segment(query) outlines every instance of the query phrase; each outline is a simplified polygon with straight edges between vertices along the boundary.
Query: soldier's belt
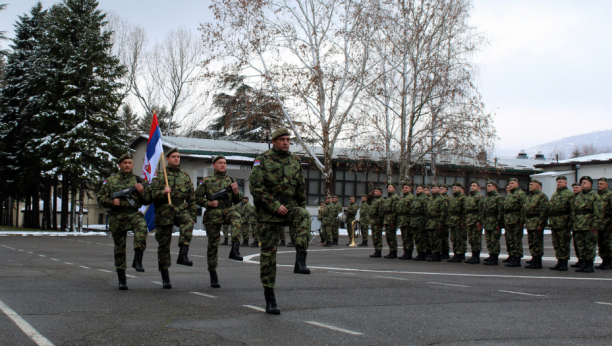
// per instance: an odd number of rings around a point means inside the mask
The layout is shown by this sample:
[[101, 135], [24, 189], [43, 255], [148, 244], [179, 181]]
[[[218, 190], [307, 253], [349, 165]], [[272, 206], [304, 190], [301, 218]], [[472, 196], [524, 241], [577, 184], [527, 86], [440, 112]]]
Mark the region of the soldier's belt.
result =
[[139, 210], [138, 209], [122, 207], [120, 208], [113, 207], [110, 212], [110, 214], [130, 214], [135, 213]]
[[410, 214], [411, 217], [424, 217], [427, 215], [425, 214]]
[[470, 215], [473, 214], [477, 214], [480, 212], [477, 210], [466, 210], [466, 214]]
[[592, 214], [595, 212], [592, 210], [579, 210], [574, 213], [576, 215], [585, 215]]

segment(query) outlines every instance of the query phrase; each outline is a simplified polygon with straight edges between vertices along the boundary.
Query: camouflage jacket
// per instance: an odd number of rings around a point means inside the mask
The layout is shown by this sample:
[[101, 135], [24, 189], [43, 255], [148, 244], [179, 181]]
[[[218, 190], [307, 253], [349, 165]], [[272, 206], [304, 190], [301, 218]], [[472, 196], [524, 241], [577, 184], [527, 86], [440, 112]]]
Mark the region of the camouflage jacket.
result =
[[382, 225], [383, 223], [383, 219], [384, 215], [382, 210], [385, 199], [381, 196], [373, 196], [369, 195], [368, 198], [368, 202], [370, 205], [369, 221], [370, 219], [371, 224]]
[[136, 213], [141, 206], [151, 204], [151, 190], [148, 186], [143, 185], [144, 191], [142, 195], [136, 191], [131, 195], [135, 205], [130, 205], [126, 198], [120, 198], [120, 206], [112, 206], [113, 200], [112, 195], [116, 192], [135, 186], [141, 179], [131, 173], [117, 172], [104, 181], [100, 190], [97, 195], [97, 199], [100, 206], [106, 209], [110, 209], [109, 214], [128, 213], [126, 214]]
[[171, 189], [170, 195], [172, 200], [172, 205], [169, 205], [167, 195], [163, 193], [165, 186], [165, 182], [163, 170], [158, 170], [151, 183], [151, 194], [155, 208], [155, 225], [168, 225], [174, 223], [175, 212], [188, 211], [193, 221], [196, 220], [197, 205], [196, 204], [194, 190], [192, 182], [188, 174], [179, 167], [175, 168], [167, 166], [166, 169], [168, 180], [168, 184]]
[[241, 216], [242, 222], [245, 223], [254, 223], [255, 221], [255, 211], [253, 206], [248, 202], [239, 207], [238, 212]]
[[347, 218], [350, 219], [355, 219], [355, 217], [359, 209], [359, 207], [356, 202], [352, 202], [347, 209]]
[[301, 162], [300, 158], [289, 152], [282, 152], [275, 147], [260, 155], [255, 159], [249, 181], [251, 193], [253, 196], [258, 221], [274, 223], [285, 223], [289, 221], [286, 215], [282, 216], [276, 213], [280, 206], [284, 205], [289, 209], [306, 206], [306, 190]]
[[383, 206], [384, 214], [384, 225], [397, 225], [397, 205], [399, 202], [399, 197], [396, 193], [392, 193], [389, 197], [387, 197], [385, 201]]
[[322, 214], [324, 207], [320, 206], [319, 205], [318, 210], [317, 219], [320, 220], [322, 220]]
[[547, 225], [549, 202], [548, 198], [541, 190], [537, 189], [530, 192], [525, 201], [523, 212], [523, 220], [526, 230], [534, 230], [540, 227], [545, 228]]
[[338, 215], [343, 211], [342, 205], [338, 202], [333, 202], [332, 200], [331, 206], [333, 206], [334, 218], [334, 223], [339, 223]]
[[427, 206], [429, 202], [429, 197], [424, 193], [422, 192], [417, 194], [413, 200], [411, 205], [410, 220], [410, 226], [417, 229], [422, 229], [426, 227], [427, 217]]
[[321, 215], [322, 225], [329, 226], [333, 225], [337, 219], [337, 213], [335, 213], [335, 208], [333, 204], [334, 203], [330, 203], [321, 208]]
[[365, 225], [370, 223], [369, 212], [370, 214], [370, 205], [366, 202], [362, 202], [362, 203], [359, 210], [361, 224]]
[[598, 193], [601, 199], [603, 205], [604, 211], [604, 215], [602, 221], [602, 230], [606, 230], [610, 228], [612, 219], [612, 192], [607, 189], [603, 190], [599, 190]]
[[464, 210], [465, 214], [465, 221], [466, 225], [475, 225], [478, 223], [482, 223], [481, 215], [484, 199], [479, 191], [470, 191], [470, 195], [466, 197]]
[[578, 231], [582, 231], [594, 229], [599, 230], [603, 229], [602, 225], [602, 221], [604, 217], [604, 207], [602, 202], [600, 196], [591, 189], [583, 189], [580, 193], [576, 195], [572, 208], [571, 219], [572, 230]]
[[432, 193], [432, 198], [428, 201], [427, 208], [427, 218], [426, 229], [436, 229], [440, 226], [445, 225], [448, 213], [448, 204], [445, 198], [439, 193]]
[[203, 221], [205, 224], [212, 223], [223, 223], [225, 214], [228, 209], [235, 210], [237, 209], [233, 206], [241, 202], [241, 194], [235, 194], [231, 192], [228, 194], [230, 205], [226, 205], [223, 200], [218, 200], [218, 207], [211, 207], [207, 204], [212, 201], [209, 199], [211, 195], [221, 190], [230, 186], [234, 181], [233, 179], [227, 176], [225, 172], [217, 172], [216, 170], [213, 174], [205, 178], [199, 183], [195, 193], [197, 204], [206, 209], [204, 214]]
[[397, 205], [397, 218], [399, 227], [410, 227], [410, 215], [412, 203], [415, 198], [411, 191], [403, 196], [400, 200]]
[[504, 220], [506, 226], [510, 225], [519, 224], [522, 222], [522, 214], [526, 199], [526, 194], [520, 188], [516, 187], [507, 194], [504, 200]]
[[504, 213], [502, 196], [495, 190], [487, 193], [487, 197], [484, 199], [481, 214], [481, 218], [484, 222], [483, 227], [484, 225], [485, 230], [493, 230], [497, 227], [504, 228]]
[[462, 192], [458, 192], [453, 194], [453, 196], [449, 200], [448, 218], [446, 224], [450, 226], [460, 226], [465, 223], [465, 203], [467, 198]]
[[549, 204], [549, 217], [548, 221], [551, 227], [557, 229], [568, 229], [571, 225], [571, 208], [575, 198], [574, 193], [566, 187], [556, 189], [551, 198]]

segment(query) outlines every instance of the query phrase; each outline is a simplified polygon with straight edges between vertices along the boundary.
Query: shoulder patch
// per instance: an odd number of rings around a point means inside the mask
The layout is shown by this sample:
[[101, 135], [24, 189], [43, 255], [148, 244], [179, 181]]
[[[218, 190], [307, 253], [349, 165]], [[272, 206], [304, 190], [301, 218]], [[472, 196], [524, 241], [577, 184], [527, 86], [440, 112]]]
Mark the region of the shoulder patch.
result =
[[202, 185], [203, 184], [203, 180], [200, 180], [199, 183], [199, 185]]
[[260, 160], [256, 160], [255, 162], [254, 160], [253, 166], [259, 166], [261, 162]]
[[107, 180], [105, 180], [104, 179], [103, 184], [107, 184]]

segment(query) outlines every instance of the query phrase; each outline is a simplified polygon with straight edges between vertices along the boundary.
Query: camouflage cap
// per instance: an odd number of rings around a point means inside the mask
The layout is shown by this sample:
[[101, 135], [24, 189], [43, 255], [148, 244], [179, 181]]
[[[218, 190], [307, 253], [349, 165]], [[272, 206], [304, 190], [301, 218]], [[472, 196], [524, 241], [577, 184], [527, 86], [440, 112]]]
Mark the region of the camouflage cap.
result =
[[213, 158], [212, 163], [216, 163], [215, 162], [220, 159], [225, 159], [225, 156], [223, 155], [218, 155], [214, 157]]
[[168, 157], [173, 153], [179, 153], [179, 149], [177, 147], [173, 147], [175, 148], [172, 148], [166, 152], [165, 156]]
[[572, 184], [572, 187], [576, 186], [580, 186], [582, 185], [578, 182], [576, 182]]
[[439, 187], [444, 188], [448, 190], [449, 189], [448, 185], [444, 184]]
[[338, 199], [338, 196], [336, 195], [333, 196], [334, 199]]
[[279, 128], [273, 132], [272, 136], [272, 140], [274, 140], [282, 136], [290, 136], [290, 133], [288, 129], [286, 128]]
[[430, 188], [431, 187], [432, 188], [437, 187], [438, 188], [442, 186], [439, 184], [431, 184]]
[[535, 183], [540, 185], [541, 187], [542, 185], [542, 184], [539, 180], [535, 179], [530, 179], [529, 183], [530, 182], [531, 183]]
[[394, 186], [392, 187], [396, 188], [395, 184], [391, 183], [389, 183], [385, 186], [389, 187], [390, 186]]
[[423, 188], [426, 189], [430, 189], [431, 188], [430, 185], [423, 185]]
[[241, 199], [245, 200], [244, 199], [248, 200], [250, 198], [246, 196], [245, 196]]
[[470, 181], [470, 185], [473, 184], [477, 184], [479, 187], [480, 185], [478, 181], [479, 180], [474, 179]]
[[351, 196], [348, 198], [352, 199], [355, 199], [355, 196]]
[[408, 180], [401, 183], [402, 188], [403, 186], [407, 186], [412, 187], [412, 183], [413, 184], [411, 180]]
[[602, 177], [597, 180], [603, 182], [608, 182], [608, 179], [604, 177]]
[[331, 200], [332, 199], [331, 195], [328, 195], [324, 198], [326, 199], [330, 199]]
[[365, 194], [361, 195], [362, 198], [366, 198], [369, 197]]
[[375, 189], [374, 187], [374, 190], [378, 190], [382, 192], [382, 189], [380, 187], [376, 187]]
[[453, 186], [457, 186], [461, 188], [465, 188], [464, 187], [460, 182], [456, 182], [451, 185]]
[[561, 175], [557, 177], [556, 180], [557, 181], [562, 180], [566, 180], [567, 182], [567, 177], [565, 175]]
[[591, 182], [592, 183], [593, 183], [593, 179], [589, 176], [584, 176], [580, 178], [579, 182], [582, 183], [583, 180], [587, 180]]
[[487, 180], [487, 185], [493, 185], [497, 188], [499, 187], [497, 182], [490, 180], [488, 182]]
[[509, 182], [513, 182], [513, 181], [518, 183], [520, 181], [518, 179], [513, 177], [514, 178], [511, 178], [507, 181]]
[[133, 156], [129, 153], [127, 153], [122, 155], [118, 158], [117, 163], [121, 164], [120, 163], [124, 160], [129, 159], [133, 159]]

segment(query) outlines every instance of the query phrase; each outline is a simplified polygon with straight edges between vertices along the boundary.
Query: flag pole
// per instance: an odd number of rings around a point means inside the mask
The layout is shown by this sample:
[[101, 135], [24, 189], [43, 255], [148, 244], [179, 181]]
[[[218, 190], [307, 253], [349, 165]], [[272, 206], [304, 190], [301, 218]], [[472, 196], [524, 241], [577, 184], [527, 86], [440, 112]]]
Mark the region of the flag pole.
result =
[[[165, 186], [168, 187], [169, 187], [168, 179], [167, 175], [165, 159], [165, 154], [163, 151], [161, 154], [162, 160], [162, 164], [165, 181]], [[172, 205], [170, 193], [168, 193], [167, 196], [169, 205]], [[156, 114], [154, 109], [153, 111], [154, 115]]]

